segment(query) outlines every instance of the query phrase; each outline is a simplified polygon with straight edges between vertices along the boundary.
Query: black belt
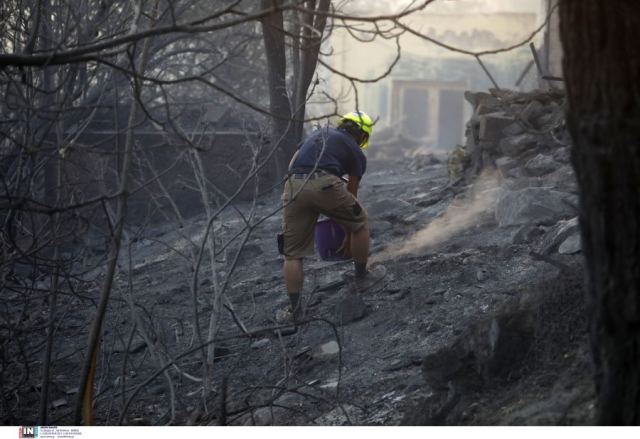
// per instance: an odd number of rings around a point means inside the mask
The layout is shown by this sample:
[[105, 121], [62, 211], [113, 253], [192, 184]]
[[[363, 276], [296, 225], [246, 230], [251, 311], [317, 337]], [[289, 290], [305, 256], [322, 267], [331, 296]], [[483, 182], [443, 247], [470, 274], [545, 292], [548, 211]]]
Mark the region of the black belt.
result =
[[296, 179], [308, 179], [310, 180], [318, 178], [329, 175], [333, 175], [323, 170], [317, 170], [311, 173], [294, 173], [290, 174], [291, 178]]

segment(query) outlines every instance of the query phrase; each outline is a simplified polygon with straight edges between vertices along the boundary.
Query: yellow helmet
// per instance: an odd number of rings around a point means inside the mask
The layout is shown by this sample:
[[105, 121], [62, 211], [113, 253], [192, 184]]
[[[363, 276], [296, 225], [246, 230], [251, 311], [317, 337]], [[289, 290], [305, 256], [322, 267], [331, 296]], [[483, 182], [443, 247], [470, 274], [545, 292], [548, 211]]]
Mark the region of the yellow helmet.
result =
[[339, 122], [339, 126], [348, 121], [352, 121], [366, 134], [366, 138], [360, 143], [360, 147], [364, 149], [368, 148], [369, 143], [369, 139], [372, 133], [374, 123], [372, 119], [366, 113], [359, 111], [355, 111], [346, 114], [342, 116]]

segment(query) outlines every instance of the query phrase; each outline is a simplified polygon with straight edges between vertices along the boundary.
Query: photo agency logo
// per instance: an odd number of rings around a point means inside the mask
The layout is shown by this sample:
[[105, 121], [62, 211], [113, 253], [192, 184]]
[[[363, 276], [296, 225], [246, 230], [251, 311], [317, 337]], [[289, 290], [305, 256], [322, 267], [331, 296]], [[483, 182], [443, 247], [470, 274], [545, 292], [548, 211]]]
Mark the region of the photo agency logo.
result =
[[21, 426], [19, 432], [19, 438], [38, 438], [39, 436], [39, 427], [35, 426]]

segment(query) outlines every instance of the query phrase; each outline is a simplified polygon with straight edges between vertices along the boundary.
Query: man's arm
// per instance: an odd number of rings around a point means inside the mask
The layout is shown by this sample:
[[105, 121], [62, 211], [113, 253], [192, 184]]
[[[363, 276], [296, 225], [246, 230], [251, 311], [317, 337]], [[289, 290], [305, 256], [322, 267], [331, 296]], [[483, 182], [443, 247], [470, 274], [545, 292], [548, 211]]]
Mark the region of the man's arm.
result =
[[349, 177], [348, 183], [347, 185], [347, 189], [353, 196], [357, 198], [357, 194], [359, 185], [361, 178], [362, 177], [350, 176]]
[[[347, 257], [351, 257], [351, 233], [346, 233], [345, 238], [341, 246], [338, 250], [338, 254], [340, 254]], [[347, 190], [356, 198], [361, 177], [350, 176], [347, 184]]]

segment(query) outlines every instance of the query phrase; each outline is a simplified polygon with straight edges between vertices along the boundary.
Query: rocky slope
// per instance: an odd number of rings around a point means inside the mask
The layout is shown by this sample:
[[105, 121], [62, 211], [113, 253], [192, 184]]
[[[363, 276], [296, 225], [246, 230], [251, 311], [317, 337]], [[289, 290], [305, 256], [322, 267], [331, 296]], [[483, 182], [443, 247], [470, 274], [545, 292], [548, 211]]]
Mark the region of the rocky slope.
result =
[[[192, 242], [200, 240], [207, 221], [198, 217], [181, 230], [169, 225], [132, 230], [130, 251], [123, 251], [120, 274], [109, 312], [99, 369], [96, 409], [97, 422], [134, 424], [333, 425], [499, 425], [588, 424], [592, 422], [593, 396], [588, 357], [575, 181], [569, 162], [568, 141], [562, 121], [563, 94], [557, 92], [522, 94], [498, 92], [466, 95], [476, 110], [469, 124], [467, 145], [448, 157], [427, 154], [399, 160], [373, 161], [360, 196], [370, 215], [373, 262], [386, 265], [388, 278], [358, 301], [351, 300], [341, 274], [350, 267], [347, 262], [306, 261], [304, 298], [309, 320], [293, 335], [284, 336], [274, 318], [287, 303], [275, 241], [280, 225], [279, 196], [266, 197], [254, 205], [238, 204], [214, 223], [214, 236], [220, 252], [214, 264], [205, 258], [199, 270], [197, 295], [193, 294]], [[79, 311], [66, 316], [55, 348], [54, 393], [56, 424], [71, 423], [70, 410], [77, 391], [77, 376], [90, 313]], [[215, 268], [230, 300], [222, 304], [211, 390], [201, 393], [202, 363], [196, 325], [206, 334], [212, 307], [211, 266]], [[24, 389], [14, 420], [28, 424], [36, 418], [28, 401], [36, 401], [37, 390]], [[240, 235], [223, 252], [220, 246], [242, 231], [247, 221], [253, 224], [250, 234]], [[94, 272], [95, 283], [86, 283], [87, 295], [93, 298], [102, 273]], [[176, 363], [163, 374], [158, 368], [171, 360]], [[74, 298], [78, 310], [88, 299]], [[246, 241], [234, 265], [235, 250]]]

